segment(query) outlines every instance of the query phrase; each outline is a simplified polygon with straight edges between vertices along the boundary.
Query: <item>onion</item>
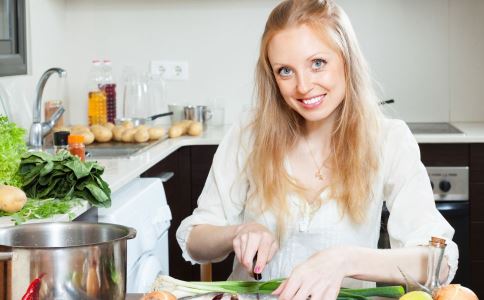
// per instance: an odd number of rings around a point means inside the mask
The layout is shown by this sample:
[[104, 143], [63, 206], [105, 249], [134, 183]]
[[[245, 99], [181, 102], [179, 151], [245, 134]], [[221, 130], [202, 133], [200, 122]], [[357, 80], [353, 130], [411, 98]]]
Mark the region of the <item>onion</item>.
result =
[[176, 300], [177, 298], [171, 293], [167, 291], [155, 291], [144, 295], [140, 300]]
[[475, 293], [471, 290], [459, 284], [449, 284], [451, 285], [444, 286], [439, 289], [436, 294], [434, 298], [436, 300], [478, 300], [478, 298]]

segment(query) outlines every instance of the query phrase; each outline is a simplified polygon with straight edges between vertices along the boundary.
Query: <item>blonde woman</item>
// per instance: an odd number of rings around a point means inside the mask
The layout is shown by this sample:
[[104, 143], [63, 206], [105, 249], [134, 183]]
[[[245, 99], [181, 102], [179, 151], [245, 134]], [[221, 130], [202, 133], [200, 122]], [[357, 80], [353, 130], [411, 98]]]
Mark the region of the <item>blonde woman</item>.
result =
[[[350, 22], [342, 9], [331, 0], [287, 0], [278, 5], [269, 16], [262, 38], [256, 74], [258, 99], [253, 117], [247, 117], [233, 127], [218, 148], [208, 179], [193, 214], [182, 222], [177, 232], [177, 237], [186, 259], [194, 263], [223, 260], [233, 250], [236, 257], [231, 279], [250, 280], [252, 272], [261, 273], [264, 280], [287, 277], [286, 281], [274, 292], [282, 299], [336, 299], [340, 287], [370, 287], [376, 282], [403, 283], [398, 267], [423, 283], [426, 279], [427, 243], [432, 235], [448, 239], [441, 277], [442, 281], [451, 281], [457, 268], [458, 251], [456, 244], [451, 241], [454, 231], [436, 209], [427, 173], [420, 160], [418, 145], [404, 122], [384, 118], [378, 108], [366, 65]], [[392, 249], [377, 249], [384, 200], [390, 212], [388, 227]]]

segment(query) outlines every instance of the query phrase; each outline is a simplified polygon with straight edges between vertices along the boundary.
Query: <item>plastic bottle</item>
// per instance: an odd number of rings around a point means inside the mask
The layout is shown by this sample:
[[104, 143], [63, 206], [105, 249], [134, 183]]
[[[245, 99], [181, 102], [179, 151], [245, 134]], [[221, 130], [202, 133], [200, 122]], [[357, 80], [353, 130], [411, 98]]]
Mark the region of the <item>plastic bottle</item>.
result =
[[107, 121], [106, 95], [102, 88], [103, 82], [103, 75], [101, 62], [98, 60], [93, 60], [92, 63], [91, 69], [89, 73], [88, 86], [88, 121], [89, 125], [100, 124], [105, 124]]
[[81, 135], [69, 135], [68, 138], [68, 147], [71, 154], [79, 157], [81, 161], [85, 161], [85, 152], [84, 137]]
[[69, 131], [58, 131], [53, 134], [53, 140], [54, 148], [54, 152], [57, 153], [62, 150], [68, 150], [68, 137], [70, 133]]
[[102, 88], [105, 93], [106, 97], [106, 101], [107, 121], [113, 123], [116, 118], [116, 86], [112, 70], [112, 64], [110, 60], [103, 60], [103, 83]]

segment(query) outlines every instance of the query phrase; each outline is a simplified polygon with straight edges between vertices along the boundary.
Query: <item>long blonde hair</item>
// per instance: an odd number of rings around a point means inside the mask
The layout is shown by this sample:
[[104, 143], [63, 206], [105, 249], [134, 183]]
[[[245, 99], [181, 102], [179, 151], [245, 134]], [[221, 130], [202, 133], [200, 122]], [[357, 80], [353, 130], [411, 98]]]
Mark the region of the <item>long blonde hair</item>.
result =
[[269, 16], [261, 41], [260, 53], [256, 71], [256, 93], [257, 99], [255, 116], [250, 128], [253, 135], [253, 148], [249, 155], [247, 166], [254, 187], [252, 196], [248, 199], [259, 199], [259, 206], [262, 211], [270, 210], [276, 214], [278, 235], [283, 234], [283, 220], [290, 214], [286, 198], [289, 193], [302, 190], [297, 183], [287, 172], [284, 166], [285, 156], [294, 145], [297, 138], [304, 133], [304, 119], [286, 104], [279, 91], [268, 57], [268, 46], [273, 36], [278, 32], [288, 27], [306, 24], [330, 40], [343, 58], [346, 82], [346, 91], [345, 98], [336, 110], [337, 118], [331, 141], [331, 154], [329, 160], [331, 168], [331, 197], [338, 201], [343, 214], [348, 214], [353, 222], [358, 223], [365, 219], [368, 200], [371, 195], [371, 186], [378, 168], [377, 131], [379, 127], [380, 112], [372, 85], [367, 65], [361, 52], [351, 24], [345, 12], [331, 0], [286, 0], [279, 4]]

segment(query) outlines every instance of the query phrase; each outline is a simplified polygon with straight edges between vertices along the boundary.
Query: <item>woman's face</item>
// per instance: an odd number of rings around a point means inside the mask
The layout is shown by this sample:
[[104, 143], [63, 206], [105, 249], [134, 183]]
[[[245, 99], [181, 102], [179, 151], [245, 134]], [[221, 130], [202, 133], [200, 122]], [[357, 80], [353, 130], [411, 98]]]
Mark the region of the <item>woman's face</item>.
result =
[[307, 25], [302, 25], [281, 30], [273, 37], [268, 46], [268, 57], [280, 91], [286, 103], [307, 121], [314, 122], [322, 121], [332, 114], [345, 97], [345, 83], [344, 64], [341, 55], [327, 42]]

